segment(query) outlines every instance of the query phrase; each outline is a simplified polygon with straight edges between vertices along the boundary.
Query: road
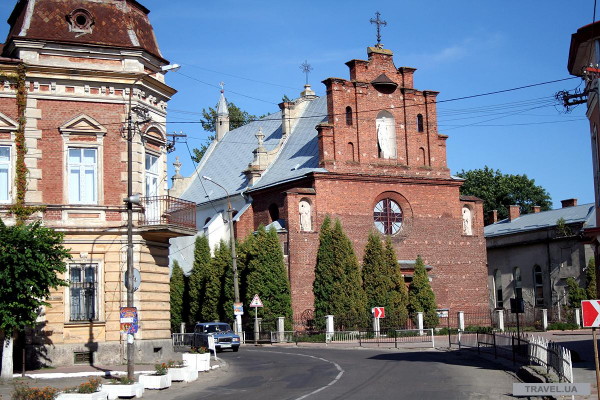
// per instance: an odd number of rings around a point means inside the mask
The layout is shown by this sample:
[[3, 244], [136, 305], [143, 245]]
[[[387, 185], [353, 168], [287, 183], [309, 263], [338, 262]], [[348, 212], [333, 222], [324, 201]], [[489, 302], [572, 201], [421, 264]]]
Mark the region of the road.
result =
[[212, 399], [226, 400], [230, 399], [259, 400], [283, 399], [296, 400], [339, 400], [392, 399], [438, 399], [442, 400], [491, 399], [509, 399], [512, 391], [512, 383], [518, 381], [512, 375], [467, 352], [374, 350], [370, 349], [353, 349], [349, 350], [318, 348], [270, 347], [244, 347], [237, 353], [220, 353], [220, 357], [227, 363], [226, 369], [215, 375], [211, 374], [203, 376], [196, 382], [160, 393], [145, 393], [144, 398], [187, 400]]

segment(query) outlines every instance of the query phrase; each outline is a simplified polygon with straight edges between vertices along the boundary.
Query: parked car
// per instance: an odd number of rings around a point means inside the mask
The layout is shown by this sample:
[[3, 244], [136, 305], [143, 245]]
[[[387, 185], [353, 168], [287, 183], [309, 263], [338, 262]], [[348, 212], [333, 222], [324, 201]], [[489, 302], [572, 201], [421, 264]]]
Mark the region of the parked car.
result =
[[215, 340], [215, 347], [217, 351], [221, 351], [224, 349], [231, 349], [235, 352], [239, 351], [240, 343], [240, 337], [236, 334], [233, 331], [228, 323], [220, 322], [204, 322], [200, 323], [197, 323], [194, 330], [194, 346], [199, 347], [208, 347], [208, 336], [213, 336]]

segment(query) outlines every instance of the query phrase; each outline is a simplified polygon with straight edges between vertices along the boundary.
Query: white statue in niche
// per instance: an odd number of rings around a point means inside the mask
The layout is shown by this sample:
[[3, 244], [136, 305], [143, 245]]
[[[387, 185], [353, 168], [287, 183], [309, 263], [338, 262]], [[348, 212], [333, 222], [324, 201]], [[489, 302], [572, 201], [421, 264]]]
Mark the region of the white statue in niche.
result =
[[380, 157], [386, 159], [396, 159], [396, 145], [395, 122], [394, 118], [388, 111], [382, 111], [378, 116], [376, 123], [378, 144], [381, 151]]
[[472, 235], [472, 217], [471, 210], [467, 207], [466, 206], [462, 208], [463, 234], [466, 235]]
[[312, 231], [311, 214], [311, 206], [309, 202], [305, 200], [301, 200], [299, 203], [300, 225], [300, 231]]

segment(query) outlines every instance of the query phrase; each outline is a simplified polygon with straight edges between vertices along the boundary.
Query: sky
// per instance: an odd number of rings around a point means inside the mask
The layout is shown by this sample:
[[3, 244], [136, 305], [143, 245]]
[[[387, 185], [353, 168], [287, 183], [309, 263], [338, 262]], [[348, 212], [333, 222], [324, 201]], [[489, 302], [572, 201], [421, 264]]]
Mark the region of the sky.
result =
[[[415, 89], [438, 91], [438, 131], [449, 136], [447, 143], [448, 165], [452, 173], [488, 166], [510, 174], [525, 174], [548, 191], [557, 209], [562, 199], [578, 198], [580, 204], [593, 202], [593, 185], [589, 129], [583, 104], [568, 113], [553, 97], [558, 91], [582, 88], [582, 81], [578, 78], [485, 96], [459, 100], [454, 99], [569, 78], [567, 63], [571, 34], [594, 19], [594, 0], [501, 1], [447, 0], [381, 0], [375, 3], [354, 0], [253, 1], [140, 0], [150, 11], [150, 18], [164, 58], [183, 67], [166, 75], [167, 83], [179, 91], [169, 103], [167, 132], [187, 134], [187, 145], [181, 141], [169, 156], [169, 177], [173, 174], [172, 163], [177, 155], [183, 164], [181, 173], [187, 177], [195, 171], [187, 148], [200, 147], [208, 135], [201, 127], [202, 110], [216, 105], [219, 97], [219, 83], [224, 81], [227, 100], [256, 116], [276, 112], [283, 96], [298, 98], [306, 78], [299, 65], [306, 61], [313, 67], [307, 79], [318, 96], [325, 96], [323, 80], [329, 77], [349, 78], [346, 62], [353, 59], [367, 59], [366, 48], [376, 43], [376, 28], [370, 21], [378, 10], [388, 25], [381, 28], [383, 46], [393, 51], [396, 66], [416, 67]], [[7, 0], [0, 7], [0, 21], [6, 21], [16, 0]], [[9, 24], [0, 24], [0, 38], [6, 37]]]

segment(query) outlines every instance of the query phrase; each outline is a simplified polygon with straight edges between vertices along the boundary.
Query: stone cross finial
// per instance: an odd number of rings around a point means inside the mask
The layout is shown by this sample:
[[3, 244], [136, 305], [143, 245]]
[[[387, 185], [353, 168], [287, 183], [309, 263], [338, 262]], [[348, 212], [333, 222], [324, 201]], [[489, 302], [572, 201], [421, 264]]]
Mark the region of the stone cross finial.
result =
[[381, 26], [386, 26], [387, 22], [379, 19], [381, 14], [377, 11], [376, 14], [376, 19], [370, 19], [370, 23], [378, 25], [377, 26], [377, 43], [376, 47], [380, 49], [383, 48], [383, 44], [381, 44], [381, 37], [380, 30]]
[[175, 174], [178, 175], [179, 175], [182, 164], [180, 161], [178, 156], [176, 156], [176, 160], [173, 164], [175, 170]]
[[306, 85], [308, 85], [308, 78], [309, 74], [313, 69], [311, 65], [305, 60], [303, 64], [300, 65], [300, 69], [302, 70], [306, 77]]
[[265, 136], [262, 131], [262, 128], [259, 128], [258, 132], [255, 135], [258, 141], [258, 144], [259, 148], [262, 147], [263, 143], [264, 136]]

